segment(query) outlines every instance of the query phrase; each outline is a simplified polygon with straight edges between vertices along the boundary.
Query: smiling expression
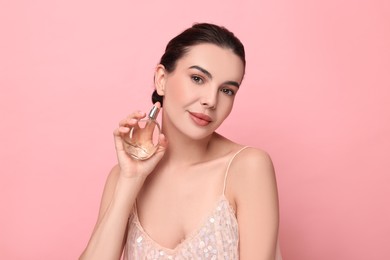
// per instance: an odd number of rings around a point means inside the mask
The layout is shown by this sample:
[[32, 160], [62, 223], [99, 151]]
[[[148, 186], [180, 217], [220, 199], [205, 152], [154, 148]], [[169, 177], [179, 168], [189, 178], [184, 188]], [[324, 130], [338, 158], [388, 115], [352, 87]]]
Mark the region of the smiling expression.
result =
[[167, 130], [172, 127], [177, 130], [196, 139], [204, 138], [214, 132], [222, 123], [230, 113], [233, 105], [235, 96], [238, 90], [242, 80], [244, 72], [244, 66], [241, 60], [232, 50], [220, 47], [213, 44], [199, 44], [189, 48], [189, 50], [183, 57], [178, 60], [174, 72], [168, 73], [161, 64], [158, 66], [156, 71], [155, 80], [157, 92], [164, 97], [163, 128]]

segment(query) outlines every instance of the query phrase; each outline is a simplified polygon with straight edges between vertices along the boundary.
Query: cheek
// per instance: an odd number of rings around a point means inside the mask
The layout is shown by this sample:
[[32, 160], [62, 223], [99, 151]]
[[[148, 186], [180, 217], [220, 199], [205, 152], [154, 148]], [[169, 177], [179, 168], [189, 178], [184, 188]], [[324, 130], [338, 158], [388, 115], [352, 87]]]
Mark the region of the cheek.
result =
[[230, 114], [232, 110], [232, 105], [230, 105], [230, 107], [225, 111], [224, 118], [226, 119]]
[[221, 101], [224, 108], [225, 108], [224, 111], [225, 116], [228, 116], [232, 110], [233, 109], [234, 101], [234, 97], [226, 97], [222, 100]]
[[176, 100], [181, 100], [184, 96], [185, 98], [185, 93], [182, 87], [179, 86], [181, 85], [177, 85], [175, 86], [171, 86], [171, 88], [169, 90], [168, 95], [169, 95], [171, 100], [175, 101]]
[[229, 100], [226, 105], [226, 111], [225, 109], [224, 114], [225, 118], [229, 116], [233, 109], [234, 102], [234, 98], [230, 100]]
[[166, 98], [175, 102], [175, 103], [181, 101], [186, 102], [184, 101], [189, 101], [193, 95], [193, 94], [190, 90], [186, 85], [186, 81], [183, 79], [177, 79], [170, 81], [166, 88]]
[[223, 121], [228, 117], [232, 110], [233, 106], [233, 102], [231, 101], [227, 102], [225, 104], [221, 104], [221, 107], [219, 109], [219, 118]]

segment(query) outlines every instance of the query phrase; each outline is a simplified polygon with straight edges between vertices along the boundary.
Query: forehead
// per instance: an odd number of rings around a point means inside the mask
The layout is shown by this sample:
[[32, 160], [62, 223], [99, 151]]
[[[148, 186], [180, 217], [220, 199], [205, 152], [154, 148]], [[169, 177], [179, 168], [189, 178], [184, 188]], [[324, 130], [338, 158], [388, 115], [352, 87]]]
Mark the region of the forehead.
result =
[[213, 75], [213, 77], [220, 78], [218, 77], [226, 78], [240, 82], [243, 76], [244, 72], [244, 66], [241, 58], [230, 49], [222, 47], [212, 44], [198, 44], [189, 48], [187, 53], [182, 58], [178, 60], [177, 65], [177, 69], [181, 70], [185, 70], [189, 68], [194, 65], [199, 66], [205, 69]]

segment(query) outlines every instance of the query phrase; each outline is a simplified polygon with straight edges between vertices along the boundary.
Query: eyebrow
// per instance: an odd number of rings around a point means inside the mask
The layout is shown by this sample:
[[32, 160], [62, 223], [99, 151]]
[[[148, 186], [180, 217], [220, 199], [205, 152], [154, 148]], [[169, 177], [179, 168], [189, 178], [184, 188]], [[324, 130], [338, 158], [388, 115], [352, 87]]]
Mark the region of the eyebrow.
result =
[[[213, 78], [210, 72], [203, 68], [199, 66], [195, 65], [192, 66], [188, 68], [191, 69], [196, 69], [200, 71], [205, 74], [208, 78], [212, 79]], [[227, 81], [223, 83], [225, 84], [235, 86], [238, 88], [239, 88], [240, 84], [238, 82], [234, 81]]]

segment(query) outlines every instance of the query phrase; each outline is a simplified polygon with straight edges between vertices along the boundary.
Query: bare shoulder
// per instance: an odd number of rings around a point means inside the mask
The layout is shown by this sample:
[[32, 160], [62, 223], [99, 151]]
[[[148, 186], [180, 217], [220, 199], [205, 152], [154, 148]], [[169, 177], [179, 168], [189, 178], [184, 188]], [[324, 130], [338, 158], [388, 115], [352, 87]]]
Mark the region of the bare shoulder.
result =
[[277, 238], [279, 213], [278, 206], [278, 197], [274, 169], [272, 161], [268, 153], [262, 150], [248, 147], [240, 151], [233, 160], [230, 168], [228, 172], [229, 176], [227, 190], [230, 201], [234, 207], [239, 226], [240, 246], [240, 258], [244, 259], [275, 259], [275, 251]]
[[272, 160], [269, 154], [265, 151], [260, 149], [249, 147], [242, 147], [232, 162], [231, 171], [240, 171], [240, 175], [265, 175], [269, 174], [274, 175], [274, 170]]
[[254, 198], [266, 195], [263, 193], [268, 193], [268, 195], [274, 194], [276, 197], [276, 183], [274, 167], [270, 156], [266, 151], [256, 148], [248, 147], [241, 150], [234, 158], [229, 169], [230, 188], [235, 201], [246, 200], [250, 197]]

